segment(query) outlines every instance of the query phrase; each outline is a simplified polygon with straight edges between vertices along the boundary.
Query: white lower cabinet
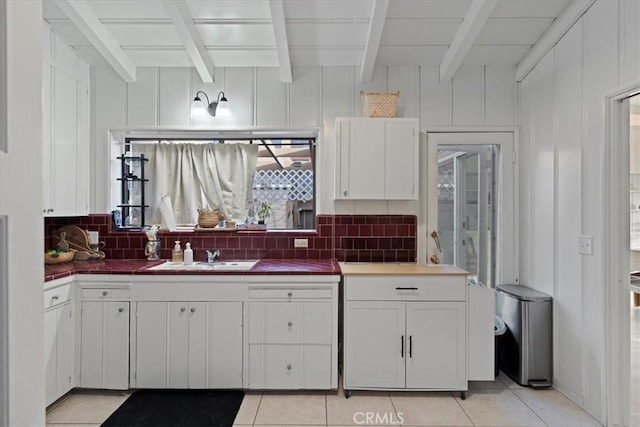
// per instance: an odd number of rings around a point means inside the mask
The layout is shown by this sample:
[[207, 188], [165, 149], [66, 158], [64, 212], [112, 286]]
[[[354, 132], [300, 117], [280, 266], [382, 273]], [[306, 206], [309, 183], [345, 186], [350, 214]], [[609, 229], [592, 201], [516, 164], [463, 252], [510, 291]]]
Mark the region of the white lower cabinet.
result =
[[70, 290], [71, 285], [67, 284], [60, 287], [45, 291], [44, 334], [45, 360], [45, 391], [46, 405], [51, 404], [74, 387], [74, 330], [73, 307]]
[[345, 277], [344, 361], [344, 389], [412, 389], [435, 390], [467, 390], [465, 278], [441, 281], [436, 278], [361, 277], [355, 278]]
[[136, 325], [135, 388], [242, 388], [242, 302], [187, 302], [143, 301], [136, 303]]
[[81, 349], [80, 386], [86, 388], [109, 389], [118, 389], [123, 390], [129, 388], [129, 309], [130, 303], [126, 301], [82, 301], [81, 314]]
[[267, 284], [250, 286], [249, 291], [248, 316], [248, 379], [246, 386], [253, 389], [328, 389], [337, 387], [337, 287], [337, 283], [326, 283], [313, 286], [306, 286]]

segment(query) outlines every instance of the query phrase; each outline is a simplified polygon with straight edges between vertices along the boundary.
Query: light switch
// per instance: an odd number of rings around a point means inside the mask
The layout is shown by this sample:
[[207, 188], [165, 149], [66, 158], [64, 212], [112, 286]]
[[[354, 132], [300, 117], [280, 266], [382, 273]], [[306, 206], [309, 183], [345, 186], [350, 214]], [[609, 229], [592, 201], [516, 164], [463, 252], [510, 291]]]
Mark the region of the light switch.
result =
[[578, 237], [578, 253], [586, 255], [593, 255], [593, 236], [591, 235], [581, 235], [579, 236]]

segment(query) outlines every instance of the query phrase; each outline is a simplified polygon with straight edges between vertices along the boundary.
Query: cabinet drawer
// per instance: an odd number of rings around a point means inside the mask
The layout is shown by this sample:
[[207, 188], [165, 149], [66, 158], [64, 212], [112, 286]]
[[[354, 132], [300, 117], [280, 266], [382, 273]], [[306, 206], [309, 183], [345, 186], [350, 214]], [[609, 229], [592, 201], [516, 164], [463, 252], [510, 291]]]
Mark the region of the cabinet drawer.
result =
[[374, 275], [376, 276], [345, 276], [345, 294], [346, 300], [386, 300], [391, 301], [395, 300], [416, 301], [424, 300], [435, 301], [464, 301], [466, 297], [466, 276], [441, 276], [431, 275], [401, 276]]
[[331, 306], [329, 302], [290, 303], [286, 302], [249, 302], [249, 342], [261, 344], [300, 344], [304, 343], [323, 344], [330, 344], [332, 335]]
[[331, 289], [319, 289], [315, 288], [311, 289], [307, 288], [249, 288], [249, 299], [283, 300], [324, 299], [330, 299], [332, 295]]
[[250, 344], [249, 349], [249, 387], [263, 389], [329, 389], [331, 382], [331, 345], [272, 345]]
[[51, 289], [44, 291], [44, 309], [50, 308], [64, 303], [71, 299], [71, 283]]
[[130, 289], [116, 288], [106, 288], [86, 289], [87, 288], [81, 290], [82, 300], [129, 300], [130, 296]]

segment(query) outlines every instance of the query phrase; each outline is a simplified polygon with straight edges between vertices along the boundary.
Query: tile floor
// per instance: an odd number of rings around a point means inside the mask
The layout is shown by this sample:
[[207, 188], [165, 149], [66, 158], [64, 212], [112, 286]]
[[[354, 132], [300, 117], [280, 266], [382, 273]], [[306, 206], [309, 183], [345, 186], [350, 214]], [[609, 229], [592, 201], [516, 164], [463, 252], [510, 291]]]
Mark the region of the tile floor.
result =
[[[598, 427], [599, 423], [558, 391], [552, 389], [542, 390], [533, 390], [519, 386], [502, 373], [494, 382], [472, 382], [466, 400], [460, 400], [459, 393], [439, 392], [374, 392], [354, 391], [351, 399], [345, 399], [341, 391], [300, 393], [282, 392], [247, 393], [235, 421], [235, 426], [331, 426], [376, 425], [431, 426], [511, 426]], [[51, 407], [47, 414], [47, 427], [69, 427], [98, 426], [127, 398], [128, 393], [116, 392], [75, 391]], [[367, 414], [373, 418], [367, 421]]]

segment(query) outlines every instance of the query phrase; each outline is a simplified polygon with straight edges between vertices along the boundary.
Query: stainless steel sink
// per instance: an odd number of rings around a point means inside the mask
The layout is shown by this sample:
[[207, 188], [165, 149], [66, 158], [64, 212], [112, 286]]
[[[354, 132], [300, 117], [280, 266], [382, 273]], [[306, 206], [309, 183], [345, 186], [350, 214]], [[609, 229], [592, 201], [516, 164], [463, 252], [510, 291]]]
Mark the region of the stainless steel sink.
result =
[[167, 261], [154, 267], [150, 267], [149, 270], [169, 270], [173, 271], [178, 270], [183, 270], [214, 271], [246, 271], [251, 269], [257, 262], [257, 260], [251, 261], [223, 261], [211, 263], [203, 262], [195, 262], [190, 265], [185, 265], [181, 263], [174, 264], [172, 261]]

